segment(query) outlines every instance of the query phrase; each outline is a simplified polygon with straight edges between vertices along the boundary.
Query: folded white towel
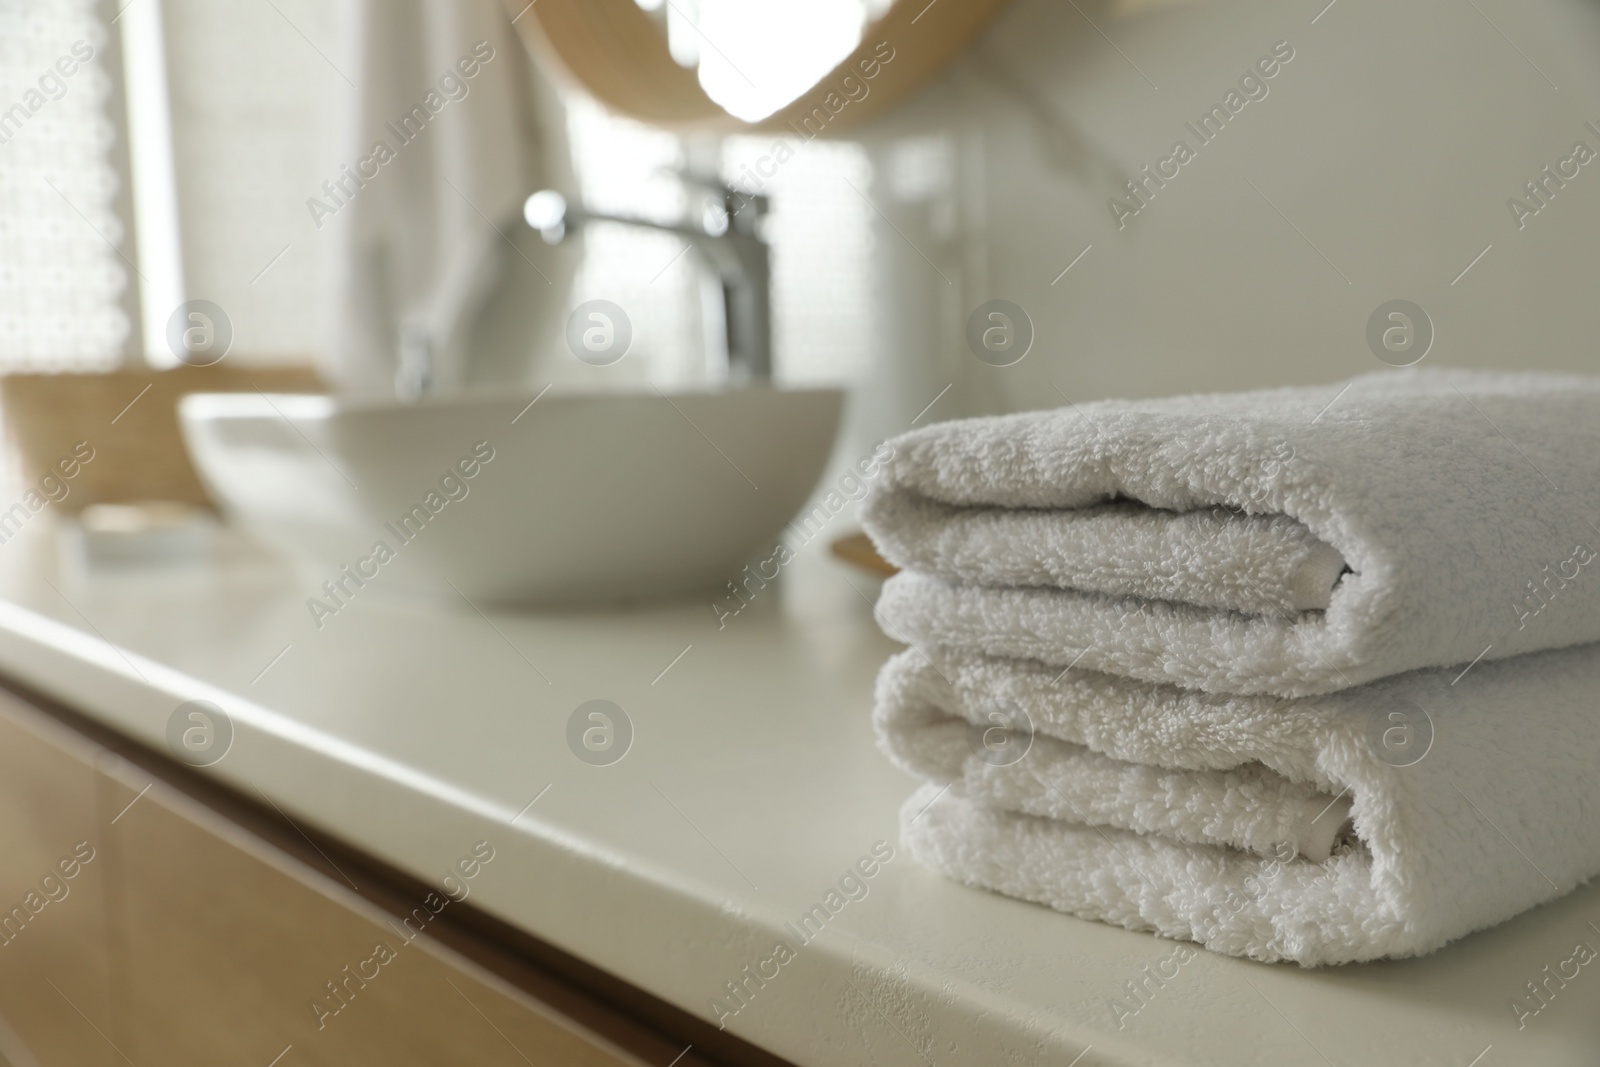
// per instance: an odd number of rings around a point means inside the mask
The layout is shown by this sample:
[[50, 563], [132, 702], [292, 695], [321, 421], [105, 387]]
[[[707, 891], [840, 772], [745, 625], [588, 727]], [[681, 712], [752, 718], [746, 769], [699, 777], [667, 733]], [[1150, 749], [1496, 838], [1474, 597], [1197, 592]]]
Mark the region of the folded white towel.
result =
[[[1352, 802], [1302, 751], [1305, 707], [1298, 718], [1279, 711], [1290, 702], [1264, 697], [1224, 697], [1085, 671], [1061, 672], [1041, 664], [936, 650], [931, 661], [912, 649], [892, 659], [880, 674], [874, 720], [881, 750], [905, 770], [935, 783], [959, 783], [960, 796], [991, 807], [1275, 854], [1283, 850], [1321, 862], [1329, 857], [1349, 817]], [[995, 746], [1019, 743], [1009, 732], [1020, 725], [1023, 741], [1008, 754]]]
[[1346, 565], [1341, 553], [1316, 538], [1304, 525], [1283, 515], [1261, 516], [1221, 507], [1174, 513], [1127, 501], [1072, 509], [1020, 509], [942, 504], [914, 492], [881, 496], [870, 513], [871, 526], [888, 558], [903, 569], [954, 581], [1001, 587], [1047, 587], [1162, 600], [1257, 614], [1283, 614], [1326, 609]]
[[895, 460], [867, 501], [862, 520], [885, 557], [909, 571], [887, 582], [878, 612], [887, 632], [916, 644], [967, 648], [1221, 692], [1302, 695], [1333, 691], [1394, 673], [1600, 640], [1600, 383], [1600, 377], [1407, 370], [1367, 375], [1345, 385], [1144, 401], [1104, 401], [1055, 410], [934, 425], [897, 438]]
[[[961, 881], [1090, 918], [1198, 942], [1224, 953], [1313, 965], [1424, 953], [1570, 890], [1600, 872], [1600, 713], [1600, 647], [1586, 646], [1479, 664], [1459, 678], [1454, 670], [1417, 671], [1328, 696], [1296, 700], [1213, 695], [1095, 673], [937, 650], [897, 654], [880, 675], [876, 721], [882, 748], [901, 766], [929, 781], [902, 808], [901, 836], [917, 860]], [[993, 734], [1002, 724], [1032, 723], [1028, 733]]]

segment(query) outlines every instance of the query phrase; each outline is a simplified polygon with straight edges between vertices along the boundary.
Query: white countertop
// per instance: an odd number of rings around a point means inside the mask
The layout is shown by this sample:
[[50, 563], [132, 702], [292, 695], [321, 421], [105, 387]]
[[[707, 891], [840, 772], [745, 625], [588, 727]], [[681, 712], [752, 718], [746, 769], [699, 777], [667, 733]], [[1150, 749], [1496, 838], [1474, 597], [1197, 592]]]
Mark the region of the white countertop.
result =
[[[472, 899], [488, 911], [688, 1011], [716, 1021], [709, 1003], [745, 967], [768, 957], [775, 942], [880, 840], [896, 844], [897, 808], [915, 785], [875, 752], [869, 720], [873, 673], [894, 647], [870, 621], [871, 583], [808, 547], [786, 575], [721, 630], [707, 602], [611, 612], [481, 615], [464, 603], [432, 605], [368, 588], [318, 632], [304, 602], [316, 590], [273, 559], [234, 544], [213, 565], [62, 574], [42, 521], [0, 550], [0, 670], [159, 750], [177, 704], [207, 698], [230, 713], [237, 738], [210, 773], [419, 877], [435, 878], [474, 841], [491, 840], [498, 856], [473, 883]], [[1110, 1002], [1144, 965], [1172, 956], [1175, 943], [1069, 917], [948, 882], [898, 854], [732, 1019], [727, 1029], [800, 1064], [1287, 1064], [1592, 1064], [1600, 1059], [1600, 975], [1585, 970], [1519, 1032], [1509, 1001], [1545, 966], [1565, 960], [1578, 940], [1600, 948], [1600, 888], [1592, 887], [1423, 959], [1310, 971], [1199, 952], [1119, 1030]], [[635, 726], [631, 751], [610, 767], [581, 763], [565, 743], [568, 716], [596, 697], [621, 705]]]

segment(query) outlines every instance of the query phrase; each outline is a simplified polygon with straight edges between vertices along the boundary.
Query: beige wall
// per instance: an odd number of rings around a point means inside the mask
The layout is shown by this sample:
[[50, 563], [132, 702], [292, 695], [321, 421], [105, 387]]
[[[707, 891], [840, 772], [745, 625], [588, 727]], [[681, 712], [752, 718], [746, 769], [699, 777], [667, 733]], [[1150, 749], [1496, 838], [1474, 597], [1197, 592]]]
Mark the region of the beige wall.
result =
[[[1600, 159], [1586, 167], [1519, 233], [1506, 200], [1581, 140], [1600, 153], [1600, 80], [1600, 5], [1578, 1], [1339, 0], [1312, 24], [1326, 0], [1245, 0], [1117, 7], [1101, 0], [1016, 0], [978, 46], [916, 103], [866, 134], [877, 169], [872, 195], [904, 235], [879, 227], [882, 373], [875, 394], [877, 432], [896, 430], [947, 382], [958, 383], [936, 414], [1061, 405], [1060, 390], [1075, 400], [1327, 381], [1382, 368], [1363, 340], [1367, 317], [1383, 301], [1406, 297], [1428, 310], [1437, 330], [1427, 364], [1600, 370], [1594, 338], [1600, 315], [1593, 287], [1600, 259]], [[1295, 55], [1230, 125], [1119, 231], [1106, 202], [1139, 167], [1164, 157], [1194, 121], [1282, 39]], [[961, 327], [972, 307], [991, 297], [1009, 298], [1030, 313], [1038, 335], [1032, 352], [1016, 366], [991, 369], [967, 354]], [[1091, 243], [1093, 248], [1054, 286], [1059, 272]], [[1457, 283], [1451, 281], [1490, 244], [1494, 247]], [[896, 180], [907, 168], [925, 181]]]

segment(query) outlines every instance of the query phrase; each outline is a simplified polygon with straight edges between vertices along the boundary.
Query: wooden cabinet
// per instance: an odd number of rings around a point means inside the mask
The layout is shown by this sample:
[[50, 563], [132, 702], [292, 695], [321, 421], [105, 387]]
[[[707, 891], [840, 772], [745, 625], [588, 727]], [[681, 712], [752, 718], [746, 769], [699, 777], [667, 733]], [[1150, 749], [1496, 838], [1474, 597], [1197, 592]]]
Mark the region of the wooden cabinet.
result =
[[[281, 1067], [311, 1064], [347, 1067], [430, 1067], [441, 1064], [564, 1064], [599, 1067], [645, 1062], [547, 1010], [432, 941], [426, 928], [454, 904], [442, 892], [426, 894], [406, 919], [382, 912], [341, 884], [285, 857], [159, 782], [109, 829], [108, 847], [119, 859], [118, 925], [124, 951], [118, 991], [132, 1062], [204, 1066], [227, 1061], [265, 1065], [282, 1055]], [[119, 775], [121, 792], [131, 801], [140, 787], [136, 772]]]
[[756, 1050], [712, 1060], [654, 1017], [646, 1021], [551, 974], [490, 938], [473, 940], [469, 906], [399, 874], [386, 880], [379, 865], [303, 838], [283, 814], [245, 806], [161, 760], [56, 711], [50, 714], [0, 689], [0, 907], [0, 1038], [0, 1067], [97, 1067], [118, 1064], [212, 1067], [217, 1064], [433, 1067], [449, 1064], [595, 1067], [776, 1061]]
[[0, 1055], [21, 1067], [32, 1057], [45, 1065], [107, 1065], [121, 1062], [109, 1039], [113, 1021], [106, 898], [109, 863], [101, 839], [98, 806], [104, 783], [93, 764], [100, 750], [37, 714], [26, 714], [20, 702], [0, 692], [0, 1016]]

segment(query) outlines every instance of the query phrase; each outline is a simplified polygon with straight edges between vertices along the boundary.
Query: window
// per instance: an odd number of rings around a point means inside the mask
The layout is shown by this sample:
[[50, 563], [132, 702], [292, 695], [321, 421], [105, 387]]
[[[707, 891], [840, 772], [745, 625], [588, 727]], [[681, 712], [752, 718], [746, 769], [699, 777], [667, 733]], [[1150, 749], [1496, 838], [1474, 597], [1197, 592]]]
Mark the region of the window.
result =
[[116, 209], [122, 187], [112, 157], [117, 135], [107, 112], [114, 84], [105, 62], [108, 35], [91, 0], [0, 0], [0, 371], [108, 370], [120, 363], [132, 326], [124, 303], [131, 273], [120, 249], [126, 232]]

